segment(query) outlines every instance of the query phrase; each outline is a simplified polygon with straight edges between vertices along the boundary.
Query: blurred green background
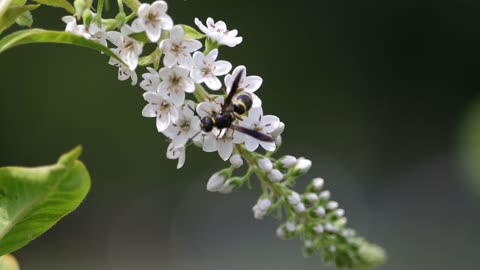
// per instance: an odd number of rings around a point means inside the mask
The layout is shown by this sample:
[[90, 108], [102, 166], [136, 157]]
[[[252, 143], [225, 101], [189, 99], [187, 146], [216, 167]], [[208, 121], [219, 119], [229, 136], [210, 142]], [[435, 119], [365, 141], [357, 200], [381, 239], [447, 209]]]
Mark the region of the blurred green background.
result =
[[[299, 189], [315, 176], [323, 176], [335, 199], [346, 209], [350, 224], [362, 235], [388, 249], [389, 262], [380, 269], [477, 269], [480, 215], [480, 101], [478, 66], [480, 59], [480, 3], [476, 1], [281, 1], [169, 0], [169, 13], [175, 22], [192, 25], [195, 17], [221, 19], [231, 28], [238, 29], [245, 42], [235, 48], [221, 48], [220, 58], [248, 66], [248, 74], [262, 76], [265, 82], [258, 93], [262, 99], [265, 113], [278, 115], [287, 125], [281, 153], [309, 157], [314, 163], [311, 173], [299, 182]], [[156, 132], [154, 120], [140, 116], [144, 103], [141, 88], [117, 80], [116, 68], [107, 64], [107, 57], [83, 48], [44, 44], [19, 47], [0, 55], [0, 116], [2, 124], [0, 135], [0, 165], [37, 165], [53, 163], [60, 154], [81, 143], [84, 147], [83, 159], [92, 175], [92, 190], [80, 208], [25, 248], [15, 253], [24, 269], [176, 269], [276, 269], [326, 269], [317, 256], [303, 259], [300, 240], [280, 241], [275, 236], [276, 220], [255, 221], [251, 210], [260, 191], [244, 189], [229, 196], [206, 192], [205, 186], [210, 175], [225, 165], [217, 155], [190, 148], [184, 169], [176, 170], [176, 161], [166, 160], [167, 142]], [[34, 12], [35, 26], [63, 30], [62, 10], [43, 7]]]

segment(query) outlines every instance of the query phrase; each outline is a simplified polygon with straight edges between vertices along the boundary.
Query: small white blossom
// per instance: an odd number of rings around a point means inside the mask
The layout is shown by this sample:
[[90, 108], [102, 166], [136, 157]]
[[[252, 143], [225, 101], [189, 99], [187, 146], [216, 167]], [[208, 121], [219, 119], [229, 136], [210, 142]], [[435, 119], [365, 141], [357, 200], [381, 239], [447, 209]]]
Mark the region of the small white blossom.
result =
[[218, 50], [214, 49], [209, 53], [205, 56], [202, 52], [195, 52], [193, 56], [193, 68], [191, 74], [192, 79], [197, 83], [204, 83], [212, 90], [218, 90], [222, 87], [221, 81], [216, 77], [225, 75], [231, 70], [232, 66], [229, 62], [225, 61], [215, 61], [218, 55]]
[[285, 225], [286, 230], [291, 233], [291, 232], [295, 232], [296, 228], [296, 224], [294, 222], [290, 221], [288, 221]]
[[62, 16], [62, 21], [66, 23], [66, 25], [65, 32], [69, 32], [78, 35], [82, 36], [86, 39], [91, 39], [92, 37], [88, 30], [86, 26], [82, 24], [81, 25], [77, 25], [76, 17], [72, 16], [64, 16], [63, 18]]
[[244, 135], [238, 132], [234, 132], [230, 129], [217, 130], [216, 128], [206, 136], [203, 146], [203, 150], [206, 152], [213, 152], [218, 151], [219, 156], [225, 161], [229, 159], [233, 151], [234, 144], [240, 144], [244, 142]]
[[276, 234], [278, 238], [284, 240], [286, 239], [286, 235], [285, 228], [282, 226], [278, 227], [276, 230]]
[[243, 161], [242, 157], [238, 154], [234, 154], [236, 155], [232, 155], [229, 160], [231, 164], [234, 168], [239, 168], [243, 165]]
[[322, 234], [324, 231], [324, 227], [322, 225], [319, 224], [317, 225], [312, 229], [318, 234]]
[[216, 173], [215, 172], [210, 178], [207, 183], [207, 190], [213, 192], [215, 192], [219, 190], [219, 189], [223, 187], [225, 181], [225, 177], [223, 175]]
[[325, 182], [323, 178], [315, 178], [312, 180], [313, 188], [318, 191], [322, 189], [324, 185], [324, 181]]
[[105, 32], [105, 28], [106, 27], [97, 25], [97, 23], [91, 23], [89, 27], [88, 28], [88, 32], [89, 32], [91, 36], [91, 40], [95, 41], [100, 44], [106, 47], [108, 47], [107, 40], [107, 33]]
[[201, 41], [190, 39], [184, 39], [184, 31], [182, 26], [178, 25], [174, 26], [170, 34], [170, 38], [162, 41], [159, 45], [165, 55], [164, 56], [163, 61], [164, 65], [168, 67], [172, 67], [177, 64], [190, 68], [193, 66], [193, 59], [191, 55], [192, 52], [196, 51], [202, 47]]
[[113, 44], [117, 46], [117, 48], [111, 50], [114, 52], [128, 65], [131, 70], [135, 70], [138, 64], [138, 60], [139, 56], [142, 52], [142, 47], [139, 42], [133, 39], [128, 36], [134, 32], [127, 24], [121, 27], [121, 32], [115, 31], [111, 31], [107, 33], [107, 37]]
[[160, 133], [167, 129], [170, 124], [178, 118], [178, 112], [174, 105], [163, 99], [158, 93], [150, 92], [145, 92], [143, 95], [145, 100], [150, 103], [143, 108], [142, 115], [145, 117], [157, 117], [156, 124], [157, 128]]
[[279, 122], [277, 126], [274, 131], [273, 131], [270, 133], [272, 137], [276, 138], [280, 136], [283, 132], [285, 128], [285, 124], [283, 122]]
[[321, 207], [317, 207], [314, 211], [317, 216], [320, 217], [324, 217], [326, 213], [326, 212], [325, 208]]
[[[256, 107], [249, 110], [248, 116], [244, 118], [240, 123], [240, 125], [247, 128], [252, 129], [265, 134], [268, 134], [275, 130], [279, 123], [280, 122], [278, 117], [271, 115], [263, 115], [263, 111], [262, 107]], [[256, 150], [260, 144], [266, 151], [275, 151], [276, 147], [274, 142], [269, 142], [261, 141], [253, 137], [248, 136], [245, 141], [245, 147], [247, 150], [252, 152]]]
[[339, 231], [338, 227], [335, 226], [329, 223], [328, 223], [326, 224], [325, 225], [325, 231], [332, 232], [337, 232]]
[[224, 99], [223, 96], [219, 96], [213, 100], [205, 102], [202, 102], [198, 104], [196, 110], [198, 115], [201, 117], [211, 116], [213, 114], [217, 114], [221, 113], [222, 106], [220, 106], [224, 103]]
[[257, 163], [259, 168], [263, 171], [267, 173], [271, 172], [273, 167], [273, 165], [269, 158], [262, 158], [257, 161]]
[[141, 74], [143, 79], [141, 83], [140, 82], [140, 87], [146, 91], [148, 91], [157, 92], [159, 84], [160, 84], [160, 78], [158, 72], [154, 69], [150, 67], [147, 67], [148, 73]]
[[289, 168], [293, 167], [296, 163], [297, 159], [295, 157], [288, 155], [280, 159], [280, 164], [285, 168]]
[[231, 74], [226, 75], [224, 80], [226, 88], [226, 92], [229, 93], [231, 89], [233, 83], [236, 77], [241, 73], [242, 73], [239, 84], [239, 90], [237, 91], [237, 95], [243, 92], [247, 92], [251, 95], [253, 103], [252, 102], [252, 107], [259, 107], [263, 104], [260, 99], [254, 92], [259, 89], [263, 81], [262, 77], [256, 76], [247, 76], [247, 71], [245, 66], [237, 66]]
[[331, 195], [330, 191], [326, 190], [324, 191], [322, 191], [319, 195], [319, 199], [322, 200], [329, 200], [331, 196]]
[[184, 166], [185, 160], [185, 146], [177, 147], [172, 143], [170, 143], [167, 149], [167, 158], [170, 159], [178, 159], [177, 168], [178, 169], [179, 169]]
[[136, 84], [138, 79], [137, 75], [135, 71], [130, 69], [129, 67], [121, 63], [114, 58], [110, 58], [108, 63], [111, 65], [118, 67], [118, 80], [123, 81], [128, 80], [130, 77], [132, 82], [131, 85], [135, 85]]
[[296, 163], [295, 166], [295, 170], [297, 170], [301, 173], [304, 174], [308, 172], [312, 165], [312, 162], [309, 160], [302, 157], [301, 157], [299, 158], [298, 158]]
[[295, 205], [294, 204], [294, 208], [297, 213], [301, 213], [305, 212], [306, 209], [304, 204], [303, 203], [299, 203]]
[[305, 194], [307, 195], [305, 196], [308, 201], [313, 204], [314, 202], [315, 204], [318, 200], [318, 195], [314, 193], [307, 193], [309, 194]]
[[295, 192], [292, 192], [287, 198], [289, 203], [292, 205], [295, 205], [301, 202], [301, 198], [299, 194]]
[[279, 170], [275, 169], [272, 170], [272, 171], [268, 173], [268, 178], [273, 182], [279, 182], [283, 180], [283, 175]]
[[335, 216], [339, 218], [339, 217], [343, 217], [345, 214], [345, 210], [340, 208], [341, 209], [336, 209], [334, 213]]
[[190, 77], [188, 76], [189, 72], [188, 70], [179, 66], [171, 68], [165, 67], [159, 70], [159, 75], [161, 82], [158, 88], [158, 92], [164, 99], [168, 100], [174, 104], [174, 105], [179, 106], [184, 103], [185, 97], [185, 92], [190, 93], [194, 92], [195, 88], [194, 84]]
[[179, 112], [178, 116], [173, 122], [164, 132], [166, 136], [172, 139], [172, 143], [177, 147], [183, 146], [187, 143], [189, 139], [198, 134], [201, 129], [200, 124], [200, 120], [194, 114], [191, 108], [194, 108], [195, 104], [191, 101], [187, 101]]
[[332, 210], [337, 209], [339, 205], [338, 202], [334, 201], [329, 201], [327, 204], [326, 208], [330, 210]]
[[138, 18], [133, 21], [132, 27], [136, 32], [140, 32], [145, 31], [148, 38], [151, 42], [157, 42], [161, 35], [161, 30], [163, 29], [168, 30], [172, 28], [173, 24], [171, 17], [166, 14], [168, 7], [166, 2], [162, 1], [156, 1], [150, 5], [145, 3], [140, 5], [138, 9], [137, 14]]
[[258, 201], [256, 205], [253, 206], [252, 211], [253, 209], [255, 219], [263, 219], [263, 217], [267, 214], [268, 210], [271, 205], [271, 201], [267, 198], [263, 198]]
[[306, 241], [305, 239], [304, 246], [307, 248], [311, 248], [313, 246], [313, 242], [312, 241], [307, 239]]
[[222, 20], [215, 23], [213, 19], [209, 17], [207, 20], [206, 26], [197, 18], [195, 18], [195, 23], [200, 29], [203, 32], [210, 38], [216, 42], [221, 45], [226, 45], [230, 47], [233, 47], [237, 45], [242, 42], [243, 38], [241, 37], [237, 37], [238, 31], [234, 29], [235, 30], [227, 30], [226, 24]]

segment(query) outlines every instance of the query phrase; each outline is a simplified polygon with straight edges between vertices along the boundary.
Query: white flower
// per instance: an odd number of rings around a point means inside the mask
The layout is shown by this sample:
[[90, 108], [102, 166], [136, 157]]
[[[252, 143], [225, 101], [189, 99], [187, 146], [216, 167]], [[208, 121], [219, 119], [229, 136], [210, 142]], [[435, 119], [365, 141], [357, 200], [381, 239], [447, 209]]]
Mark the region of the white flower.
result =
[[272, 137], [274, 137], [275, 138], [280, 136], [283, 132], [285, 128], [285, 124], [283, 122], [279, 122], [279, 124], [278, 124], [276, 129], [272, 132], [271, 133]]
[[345, 212], [345, 210], [340, 208], [340, 209], [335, 210], [334, 212], [335, 216], [339, 218], [344, 216]]
[[301, 200], [300, 195], [296, 192], [292, 192], [287, 198], [289, 203], [292, 205], [295, 205], [301, 202]]
[[330, 191], [326, 190], [324, 191], [322, 191], [319, 195], [319, 199], [324, 200], [329, 200], [331, 196], [331, 195]]
[[118, 61], [114, 58], [110, 58], [109, 60], [109, 64], [114, 66], [118, 67], [118, 78], [120, 81], [124, 81], [129, 79], [130, 77], [132, 81], [132, 83], [130, 84], [135, 85], [137, 82], [138, 78], [136, 72]]
[[308, 172], [312, 165], [312, 162], [309, 160], [302, 157], [301, 157], [297, 159], [297, 162], [295, 166], [295, 170], [297, 170], [301, 173], [304, 174], [307, 172]]
[[173, 24], [171, 17], [166, 14], [168, 7], [165, 1], [156, 1], [150, 5], [145, 3], [140, 5], [138, 9], [137, 14], [138, 18], [132, 23], [132, 27], [136, 32], [140, 32], [145, 31], [147, 36], [149, 40], [153, 42], [157, 42], [161, 35], [161, 30], [163, 29], [168, 30], [172, 28]]
[[259, 200], [256, 205], [253, 206], [252, 211], [253, 209], [255, 219], [263, 219], [263, 217], [267, 214], [268, 210], [271, 205], [271, 201], [267, 198], [265, 198]]
[[213, 192], [218, 191], [223, 186], [225, 181], [225, 177], [223, 175], [216, 173], [212, 175], [208, 181], [207, 186], [207, 190]]
[[76, 17], [72, 16], [64, 16], [63, 18], [62, 16], [62, 21], [66, 23], [66, 25], [65, 32], [69, 32], [78, 35], [82, 36], [86, 39], [91, 39], [92, 37], [90, 33], [85, 25], [77, 25]]
[[170, 143], [167, 149], [167, 158], [170, 159], [178, 159], [177, 168], [178, 169], [179, 169], [184, 166], [185, 160], [185, 146], [177, 147], [172, 143]]
[[276, 169], [272, 170], [272, 171], [268, 173], [268, 178], [273, 182], [281, 182], [279, 181], [283, 180], [283, 175], [279, 170]]
[[229, 62], [225, 61], [215, 61], [218, 55], [218, 50], [214, 48], [209, 54], [205, 56], [202, 52], [195, 52], [193, 56], [193, 68], [191, 74], [192, 79], [197, 83], [204, 83], [212, 90], [218, 90], [222, 87], [221, 81], [216, 77], [225, 75], [231, 70], [232, 66]]
[[115, 31], [111, 31], [107, 33], [107, 37], [113, 44], [117, 46], [117, 48], [111, 50], [114, 52], [128, 65], [131, 70], [135, 70], [138, 64], [138, 60], [139, 56], [142, 52], [142, 48], [139, 42], [129, 37], [129, 35], [133, 33], [133, 31], [127, 24], [121, 27], [121, 32]]
[[170, 124], [178, 118], [178, 112], [174, 105], [163, 99], [158, 93], [150, 92], [145, 92], [143, 95], [145, 100], [150, 103], [143, 108], [142, 115], [145, 117], [157, 117], [156, 124], [157, 128], [160, 133], [167, 129]]
[[307, 200], [311, 203], [316, 203], [318, 200], [318, 195], [314, 193], [307, 193], [309, 194], [305, 194], [307, 195], [305, 196]]
[[294, 232], [296, 229], [296, 224], [294, 222], [290, 221], [286, 223], [285, 226], [286, 230], [289, 232]]
[[296, 163], [297, 159], [293, 156], [288, 155], [283, 157], [282, 157], [279, 162], [285, 168], [289, 168], [293, 167]]
[[217, 114], [221, 113], [222, 105], [224, 103], [224, 99], [223, 96], [219, 96], [213, 100], [199, 103], [196, 109], [197, 113], [200, 117], [208, 117], [215, 113]]
[[[251, 108], [249, 112], [248, 111], [248, 116], [244, 118], [240, 123], [241, 126], [263, 133], [268, 134], [275, 130], [279, 123], [280, 122], [278, 117], [272, 115], [268, 115], [264, 116], [263, 113], [262, 107], [257, 107], [255, 108]], [[254, 137], [248, 136], [245, 141], [245, 147], [247, 150], [252, 152], [256, 150], [260, 144], [266, 151], [274, 151], [276, 147], [275, 142], [270, 142], [260, 141]]]
[[213, 19], [209, 17], [207, 20], [207, 24], [206, 26], [197, 18], [195, 18], [195, 23], [200, 29], [203, 32], [209, 37], [216, 42], [221, 45], [226, 45], [230, 47], [233, 47], [237, 45], [242, 42], [243, 38], [241, 37], [237, 37], [238, 31], [234, 29], [235, 30], [227, 30], [226, 24], [222, 20], [215, 23]]
[[322, 225], [319, 224], [317, 225], [312, 229], [318, 234], [322, 234], [324, 231], [324, 227]]
[[220, 157], [225, 161], [229, 159], [233, 151], [234, 144], [239, 144], [244, 142], [245, 136], [239, 132], [235, 132], [231, 129], [227, 129], [219, 130], [215, 128], [214, 130], [207, 135], [204, 142], [203, 149], [206, 152], [213, 152], [218, 151]]
[[294, 204], [294, 208], [297, 213], [301, 213], [305, 212], [306, 209], [304, 204], [303, 203], [299, 203], [295, 205]]
[[236, 155], [232, 155], [229, 160], [231, 164], [234, 168], [240, 168], [243, 164], [243, 160], [239, 154], [234, 154]]
[[326, 212], [325, 208], [321, 207], [317, 207], [314, 211], [317, 216], [320, 217], [324, 217], [326, 213]]
[[141, 83], [140, 82], [140, 87], [146, 91], [148, 91], [157, 92], [159, 84], [160, 84], [160, 78], [158, 72], [154, 69], [150, 67], [147, 67], [148, 73], [141, 74], [143, 79]]
[[334, 201], [329, 201], [327, 204], [326, 208], [330, 210], [332, 210], [337, 209], [339, 205], [338, 202]]
[[238, 74], [242, 73], [239, 84], [239, 90], [237, 91], [237, 95], [243, 91], [249, 93], [252, 97], [252, 107], [260, 107], [262, 103], [260, 99], [254, 92], [259, 89], [263, 81], [262, 77], [256, 76], [246, 76], [247, 72], [245, 66], [237, 66], [231, 74], [226, 75], [224, 80], [226, 88], [226, 92], [229, 93], [231, 89], [233, 83]]
[[194, 84], [190, 77], [188, 77], [189, 71], [183, 67], [178, 66], [171, 68], [165, 67], [159, 70], [159, 75], [161, 82], [158, 88], [158, 93], [165, 99], [173, 103], [174, 105], [179, 106], [184, 103], [185, 97], [185, 92], [191, 93], [194, 92], [195, 88]]
[[193, 59], [191, 55], [192, 52], [196, 51], [202, 47], [201, 41], [193, 40], [188, 40], [184, 39], [184, 31], [181, 25], [176, 25], [172, 30], [170, 34], [170, 38], [162, 41], [160, 44], [160, 47], [165, 55], [163, 59], [164, 65], [168, 67], [171, 67], [177, 64], [190, 68], [193, 66]]
[[269, 158], [262, 158], [257, 161], [257, 163], [259, 168], [263, 171], [267, 173], [271, 172], [273, 167], [273, 165]]
[[313, 184], [313, 188], [318, 191], [322, 189], [324, 185], [324, 179], [322, 178], [314, 178], [312, 182]]
[[180, 147], [185, 145], [188, 141], [191, 138], [199, 133], [201, 129], [200, 125], [200, 121], [197, 116], [195, 116], [191, 108], [194, 108], [195, 104], [191, 101], [187, 101], [183, 106], [179, 113], [178, 117], [173, 122], [164, 132], [166, 136], [172, 139], [172, 142], [175, 147]]

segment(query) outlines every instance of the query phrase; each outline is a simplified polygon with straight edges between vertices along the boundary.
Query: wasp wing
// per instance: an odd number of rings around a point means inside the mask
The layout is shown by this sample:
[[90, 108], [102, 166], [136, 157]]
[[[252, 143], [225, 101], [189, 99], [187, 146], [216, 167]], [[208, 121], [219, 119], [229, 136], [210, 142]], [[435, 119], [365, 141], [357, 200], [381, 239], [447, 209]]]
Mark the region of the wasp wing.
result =
[[232, 129], [250, 136], [255, 138], [261, 141], [268, 142], [274, 142], [274, 139], [270, 136], [260, 132], [250, 129], [235, 125], [232, 124], [230, 127]]
[[231, 87], [230, 91], [225, 100], [222, 106], [222, 113], [225, 112], [229, 105], [230, 105], [234, 95], [238, 92], [239, 88], [240, 81], [243, 75], [244, 71], [244, 69], [241, 69], [237, 76], [234, 80]]

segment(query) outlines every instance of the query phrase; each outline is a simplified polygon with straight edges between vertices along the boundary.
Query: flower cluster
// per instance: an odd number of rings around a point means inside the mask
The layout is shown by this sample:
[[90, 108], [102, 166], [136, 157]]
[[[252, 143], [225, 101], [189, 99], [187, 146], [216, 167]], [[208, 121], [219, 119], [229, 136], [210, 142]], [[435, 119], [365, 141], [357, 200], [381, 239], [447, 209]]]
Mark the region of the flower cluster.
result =
[[[372, 266], [383, 260], [382, 250], [356, 236], [353, 230], [346, 228], [345, 212], [337, 202], [330, 200], [330, 191], [323, 190], [324, 182], [322, 178], [314, 178], [304, 194], [300, 194], [291, 189], [298, 177], [307, 173], [312, 164], [310, 160], [287, 155], [278, 159], [272, 158], [282, 144], [282, 133], [286, 126], [277, 116], [264, 114], [261, 98], [256, 94], [263, 82], [261, 77], [247, 74], [247, 68], [242, 65], [234, 67], [230, 62], [219, 59], [219, 48], [223, 45], [233, 48], [243, 41], [236, 30], [228, 30], [225, 23], [208, 18], [205, 25], [196, 17], [195, 23], [202, 33], [189, 26], [176, 24], [167, 13], [168, 7], [164, 1], [157, 1], [151, 4], [142, 4], [129, 17], [117, 16], [117, 20], [102, 19], [100, 14], [87, 11], [92, 20], [85, 24], [78, 24], [75, 17], [67, 16], [62, 19], [67, 25], [65, 30], [82, 36], [110, 48], [117, 56], [108, 62], [118, 68], [118, 80], [131, 80], [133, 85], [138, 83], [137, 66], [145, 66], [146, 72], [141, 75], [140, 87], [146, 104], [142, 112], [143, 117], [155, 118], [156, 129], [168, 139], [167, 158], [177, 160], [177, 168], [184, 166], [187, 147], [194, 145], [206, 152], [216, 152], [225, 161], [229, 160], [230, 166], [213, 174], [207, 184], [207, 191], [229, 193], [249, 182], [253, 174], [260, 180], [263, 192], [252, 209], [255, 219], [262, 219], [270, 213], [285, 214], [286, 220], [277, 230], [277, 235], [283, 239], [299, 236], [303, 239], [306, 254], [320, 252], [326, 261], [333, 262], [339, 267], [355, 268]], [[243, 167], [245, 162], [248, 167], [245, 174], [240, 176], [234, 175], [236, 169]], [[223, 116], [227, 117], [222, 126], [219, 122]], [[244, 109], [237, 111], [232, 108], [237, 105]]]

